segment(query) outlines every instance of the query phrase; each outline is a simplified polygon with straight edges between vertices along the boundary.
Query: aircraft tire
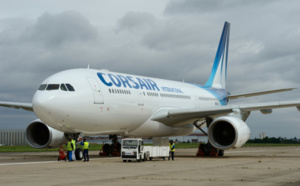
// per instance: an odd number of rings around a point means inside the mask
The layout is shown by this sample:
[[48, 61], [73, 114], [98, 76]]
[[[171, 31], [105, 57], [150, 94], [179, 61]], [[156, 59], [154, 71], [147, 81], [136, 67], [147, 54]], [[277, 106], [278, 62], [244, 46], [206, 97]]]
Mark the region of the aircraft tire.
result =
[[224, 150], [218, 150], [218, 156], [222, 156], [220, 157], [224, 156]]
[[82, 160], [83, 158], [83, 152], [81, 148], [77, 148], [75, 151], [75, 154], [76, 160]]
[[106, 156], [111, 155], [112, 149], [111, 151], [111, 146], [108, 144], [104, 144], [103, 149], [103, 151], [108, 155]]

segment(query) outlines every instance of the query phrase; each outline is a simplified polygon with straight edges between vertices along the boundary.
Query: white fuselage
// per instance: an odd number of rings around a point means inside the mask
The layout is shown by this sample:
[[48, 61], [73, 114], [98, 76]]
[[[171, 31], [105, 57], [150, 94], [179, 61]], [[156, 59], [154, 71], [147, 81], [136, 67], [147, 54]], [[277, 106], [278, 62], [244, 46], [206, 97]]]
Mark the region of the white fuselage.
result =
[[[224, 99], [224, 95], [219, 96], [204, 88], [194, 85], [185, 83], [132, 75], [118, 73], [105, 70], [81, 69], [74, 69], [57, 73], [49, 77], [41, 84], [45, 86], [45, 89], [37, 90], [33, 98], [33, 109], [37, 116], [46, 124], [58, 130], [69, 133], [84, 133], [85, 135], [114, 134], [132, 136], [150, 137], [171, 136], [178, 136], [192, 133], [195, 129], [192, 123], [183, 123], [177, 127], [170, 127], [156, 121], [151, 120], [151, 116], [160, 110], [166, 108], [170, 109], [206, 107], [224, 104], [220, 99]], [[76, 91], [66, 90], [66, 84], [71, 85]]]

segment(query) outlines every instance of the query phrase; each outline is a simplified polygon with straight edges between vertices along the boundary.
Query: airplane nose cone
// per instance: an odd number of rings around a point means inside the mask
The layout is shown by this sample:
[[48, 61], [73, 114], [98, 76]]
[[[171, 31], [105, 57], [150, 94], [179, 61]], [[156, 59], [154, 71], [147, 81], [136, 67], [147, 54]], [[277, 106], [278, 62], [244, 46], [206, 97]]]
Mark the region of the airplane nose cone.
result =
[[32, 101], [33, 105], [33, 109], [37, 116], [41, 119], [46, 118], [44, 117], [52, 113], [55, 109], [55, 104], [54, 97], [53, 93], [46, 92], [42, 91], [44, 92], [37, 91], [34, 96]]

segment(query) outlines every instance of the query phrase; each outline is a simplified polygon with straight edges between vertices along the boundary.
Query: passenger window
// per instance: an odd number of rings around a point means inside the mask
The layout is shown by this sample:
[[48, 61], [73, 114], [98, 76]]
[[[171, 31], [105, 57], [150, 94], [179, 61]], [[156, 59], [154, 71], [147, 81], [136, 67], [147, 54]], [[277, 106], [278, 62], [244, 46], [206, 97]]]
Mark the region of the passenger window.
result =
[[48, 85], [46, 90], [58, 90], [59, 88], [59, 84], [50, 84]]
[[69, 91], [75, 91], [75, 90], [72, 85], [68, 84], [66, 84], [67, 87]]
[[60, 89], [64, 91], [68, 91], [65, 85], [63, 84], [61, 84], [60, 87]]
[[47, 84], [41, 84], [38, 90], [45, 90], [47, 86]]

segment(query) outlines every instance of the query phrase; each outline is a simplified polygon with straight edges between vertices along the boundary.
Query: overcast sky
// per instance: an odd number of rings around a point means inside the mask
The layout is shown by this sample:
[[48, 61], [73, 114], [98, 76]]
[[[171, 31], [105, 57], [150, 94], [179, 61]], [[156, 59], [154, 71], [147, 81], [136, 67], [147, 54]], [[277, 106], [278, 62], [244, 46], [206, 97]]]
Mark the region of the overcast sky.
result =
[[[0, 101], [31, 102], [32, 97], [40, 83], [49, 76], [60, 71], [73, 68], [85, 68], [90, 64], [91, 68], [155, 77], [201, 84], [205, 84], [209, 76], [225, 20], [231, 23], [227, 80], [227, 88], [232, 94], [293, 87], [300, 87], [299, 71], [300, 67], [300, 1], [294, 0], [287, 1], [279, 0], [267, 1], [253, 0], [249, 1], [233, 0], [220, 1], [194, 0], [150, 0], [146, 1], [138, 0], [50, 0], [25, 0], [0, 0]], [[259, 112], [252, 112], [247, 122], [251, 130], [251, 138], [258, 137], [260, 132], [265, 132], [268, 137], [277, 137], [300, 138], [300, 112], [295, 108], [273, 110], [272, 115], [264, 115]], [[34, 113], [22, 110], [4, 108], [0, 108], [0, 129], [24, 129], [36, 117]], [[299, 89], [295, 91], [239, 100], [231, 103], [245, 103], [296, 100], [300, 100]]]

